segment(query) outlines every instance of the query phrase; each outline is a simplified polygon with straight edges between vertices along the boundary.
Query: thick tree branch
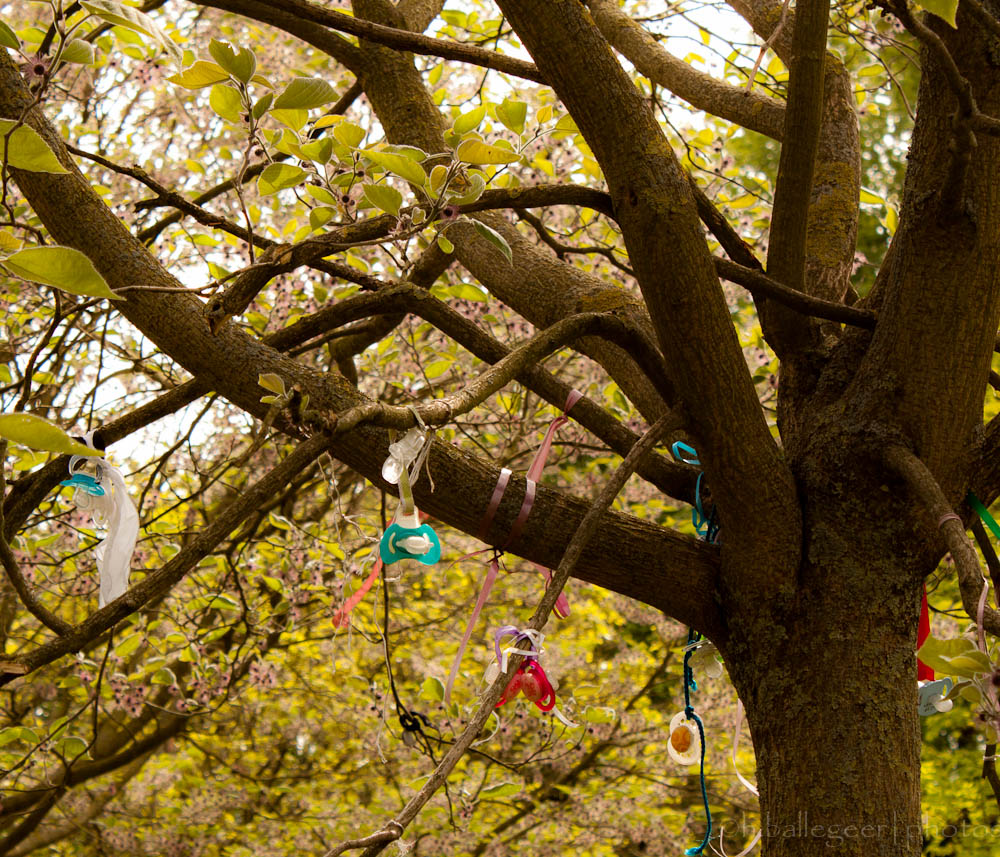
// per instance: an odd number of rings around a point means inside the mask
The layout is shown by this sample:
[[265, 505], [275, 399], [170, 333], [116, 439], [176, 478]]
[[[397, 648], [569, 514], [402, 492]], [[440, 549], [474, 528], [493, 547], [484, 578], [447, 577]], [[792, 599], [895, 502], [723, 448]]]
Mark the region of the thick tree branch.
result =
[[[814, 170], [823, 112], [824, 69], [830, 0], [803, 0], [797, 6], [785, 124], [786, 134], [781, 150], [771, 222], [767, 269], [770, 276], [798, 291], [804, 291], [807, 229]], [[817, 331], [780, 307], [768, 307], [766, 303], [760, 306], [761, 322], [765, 336], [780, 358], [786, 359], [806, 348], [815, 347]]]
[[[272, 16], [276, 13], [353, 35], [397, 50], [433, 56], [491, 69], [543, 84], [547, 82], [531, 63], [471, 45], [426, 36], [406, 30], [379, 24], [299, 0], [260, 0], [255, 6], [270, 7]], [[245, 0], [190, 0], [198, 5], [210, 6], [266, 20], [254, 11], [244, 10]], [[285, 24], [269, 21], [286, 30]]]
[[720, 276], [744, 287], [757, 298], [764, 298], [776, 301], [798, 314], [844, 323], [867, 329], [874, 329], [876, 322], [875, 313], [870, 310], [840, 304], [814, 297], [792, 288], [756, 270], [751, 269], [717, 257], [714, 264]]
[[[776, 538], [770, 561], [746, 572], [773, 578], [787, 572], [783, 560], [797, 561], [799, 517], [793, 484], [767, 429], [737, 341], [710, 254], [701, 236], [689, 185], [648, 106], [612, 54], [605, 39], [578, 6], [529, 0], [502, 0], [499, 4], [573, 116], [604, 172], [628, 251], [669, 368], [685, 367], [673, 380], [683, 403], [727, 531], [726, 547], [749, 556], [761, 549], [759, 535], [762, 521], [773, 519]], [[755, 503], [746, 492], [752, 484]]]
[[784, 120], [784, 105], [776, 99], [732, 85], [699, 71], [666, 51], [653, 37], [621, 10], [616, 0], [586, 0], [595, 22], [610, 44], [625, 57], [644, 75], [694, 107], [775, 139], [781, 140]]
[[[904, 447], [893, 444], [885, 450], [884, 457], [886, 464], [904, 481], [941, 533], [954, 560], [964, 609], [972, 621], [976, 621], [979, 601], [985, 580], [976, 551], [966, 532], [964, 524], [948, 502], [940, 486], [926, 466], [918, 457]], [[991, 634], [1000, 634], [1000, 611], [987, 605], [984, 610], [983, 627]]]
[[[968, 486], [967, 451], [979, 447], [984, 393], [988, 383], [1000, 309], [1000, 280], [995, 276], [1000, 254], [1000, 198], [997, 178], [1000, 173], [1000, 140], [983, 135], [972, 153], [973, 162], [966, 175], [961, 212], [942, 218], [940, 195], [948, 180], [955, 111], [954, 92], [934, 52], [925, 49], [918, 101], [897, 231], [878, 288], [879, 322], [844, 403], [865, 419], [876, 409], [885, 409], [949, 497]], [[981, 109], [994, 113], [1000, 110], [1000, 90], [996, 65], [992, 58], [993, 36], [959, 8], [957, 31], [942, 21], [933, 25]]]

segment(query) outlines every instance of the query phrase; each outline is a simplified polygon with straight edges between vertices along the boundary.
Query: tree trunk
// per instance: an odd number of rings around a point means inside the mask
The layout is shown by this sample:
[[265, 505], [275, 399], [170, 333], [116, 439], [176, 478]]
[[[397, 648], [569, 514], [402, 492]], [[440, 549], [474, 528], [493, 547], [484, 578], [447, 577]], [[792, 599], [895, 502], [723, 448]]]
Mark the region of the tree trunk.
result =
[[767, 604], [739, 604], [727, 648], [742, 656], [730, 658], [732, 677], [745, 704], [756, 754], [764, 857], [831, 854], [904, 857], [920, 854], [922, 840], [920, 817], [920, 749], [915, 648], [916, 619], [922, 576], [933, 567], [924, 551], [926, 543], [914, 537], [912, 513], [899, 486], [878, 481], [879, 470], [864, 461], [855, 461], [853, 473], [845, 468], [851, 449], [841, 442], [843, 461], [833, 454], [821, 455], [813, 478], [801, 479], [806, 505], [803, 556], [794, 591]]

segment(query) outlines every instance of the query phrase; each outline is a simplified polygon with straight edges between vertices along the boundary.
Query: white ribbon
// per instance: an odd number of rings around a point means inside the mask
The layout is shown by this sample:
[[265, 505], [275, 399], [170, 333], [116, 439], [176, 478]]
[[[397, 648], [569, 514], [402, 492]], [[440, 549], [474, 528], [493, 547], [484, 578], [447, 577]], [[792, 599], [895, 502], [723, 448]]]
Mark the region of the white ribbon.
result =
[[[131, 561], [139, 530], [139, 515], [130, 497], [123, 477], [120, 471], [103, 458], [93, 457], [74, 457], [69, 464], [71, 474], [76, 460], [82, 460], [92, 464], [96, 467], [100, 483], [105, 493], [99, 497], [83, 494], [78, 488], [74, 500], [78, 506], [92, 511], [95, 525], [108, 528], [106, 536], [96, 547], [94, 551], [100, 579], [99, 607], [103, 607], [126, 592], [128, 585]], [[93, 431], [86, 435], [87, 444], [93, 446]], [[80, 503], [82, 497], [86, 497], [86, 502]]]

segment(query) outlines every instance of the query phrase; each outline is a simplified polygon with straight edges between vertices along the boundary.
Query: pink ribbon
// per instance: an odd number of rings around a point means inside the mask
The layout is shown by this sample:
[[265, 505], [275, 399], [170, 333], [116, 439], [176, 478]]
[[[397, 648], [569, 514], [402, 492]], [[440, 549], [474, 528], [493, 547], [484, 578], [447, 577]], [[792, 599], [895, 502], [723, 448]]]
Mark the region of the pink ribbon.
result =
[[475, 606], [469, 620], [450, 672], [445, 688], [444, 699], [447, 705], [451, 703], [451, 693], [466, 649], [483, 608], [486, 602], [499, 571], [498, 553], [494, 552], [494, 556], [491, 560]]
[[378, 556], [369, 575], [362, 584], [333, 615], [333, 624], [335, 628], [348, 626], [350, 613], [365, 596], [379, 576], [382, 568], [382, 560]]

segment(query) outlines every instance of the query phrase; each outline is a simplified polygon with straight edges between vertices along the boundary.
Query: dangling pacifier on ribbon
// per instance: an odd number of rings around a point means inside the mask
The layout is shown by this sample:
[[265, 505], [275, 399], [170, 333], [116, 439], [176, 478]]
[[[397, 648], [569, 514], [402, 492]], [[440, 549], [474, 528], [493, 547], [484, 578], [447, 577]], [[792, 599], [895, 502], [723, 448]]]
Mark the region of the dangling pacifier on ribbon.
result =
[[419, 513], [414, 504], [409, 471], [410, 465], [414, 462], [414, 482], [429, 448], [427, 434], [420, 428], [412, 428], [399, 440], [389, 445], [389, 456], [383, 464], [382, 475], [386, 482], [399, 485], [400, 503], [394, 522], [387, 528], [380, 541], [379, 553], [383, 563], [387, 566], [403, 559], [415, 559], [424, 564], [430, 565], [440, 561], [441, 545], [438, 536], [428, 524], [420, 524]]
[[[538, 661], [541, 651], [542, 635], [530, 629], [522, 631], [514, 626], [504, 626], [495, 633], [495, 648], [497, 659], [487, 670], [486, 681], [491, 684], [502, 672], [506, 672], [509, 657], [513, 654], [525, 655], [525, 659], [509, 681], [496, 707], [500, 707], [521, 693], [545, 713], [555, 709], [556, 698], [555, 691]], [[513, 642], [501, 650], [500, 641], [507, 636], [513, 636]], [[568, 724], [564, 717], [559, 718]]]
[[[79, 508], [92, 514], [95, 526], [107, 528], [107, 536], [95, 546], [94, 552], [100, 579], [99, 606], [103, 607], [126, 592], [128, 585], [131, 560], [139, 530], [139, 519], [121, 472], [104, 458], [73, 455], [68, 466], [70, 476], [60, 484], [74, 488], [73, 503]], [[93, 431], [84, 437], [88, 445], [93, 446]]]

